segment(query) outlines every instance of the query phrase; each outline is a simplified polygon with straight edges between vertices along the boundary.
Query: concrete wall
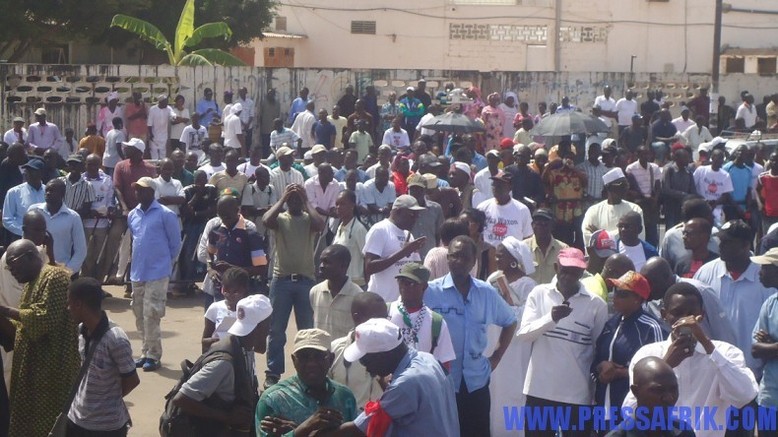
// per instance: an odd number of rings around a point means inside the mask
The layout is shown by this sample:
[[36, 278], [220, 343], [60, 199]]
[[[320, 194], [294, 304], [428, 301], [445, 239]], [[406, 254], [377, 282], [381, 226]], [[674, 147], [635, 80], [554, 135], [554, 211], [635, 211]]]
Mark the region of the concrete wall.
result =
[[[514, 5], [478, 5], [466, 4], [486, 0], [396, 0], [384, 8], [366, 4], [360, 0], [344, 0], [334, 3], [327, 0], [307, 0], [278, 7], [278, 15], [286, 18], [286, 32], [308, 36], [301, 40], [270, 38], [252, 43], [260, 54], [265, 47], [295, 48], [294, 68], [371, 68], [404, 69], [424, 68], [490, 71], [555, 71], [586, 72], [590, 71], [629, 72], [632, 54], [636, 56], [633, 67], [635, 72], [710, 73], [712, 64], [713, 6], [711, 0], [671, 0], [664, 2], [641, 0], [559, 0], [559, 36], [557, 40], [556, 0], [515, 0]], [[778, 36], [778, 29], [769, 22], [777, 17], [733, 12], [724, 15], [722, 44], [734, 47], [760, 48], [773, 46]], [[351, 20], [376, 21], [376, 35], [351, 34]], [[734, 3], [738, 7], [777, 9], [774, 0], [742, 0]], [[559, 65], [554, 64], [558, 44]], [[261, 56], [256, 59], [256, 65], [263, 65]]]
[[[93, 121], [107, 93], [112, 90], [119, 91], [122, 100], [128, 98], [133, 90], [139, 91], [150, 103], [159, 93], [182, 94], [191, 110], [205, 87], [213, 88], [220, 104], [223, 90], [247, 86], [250, 95], [258, 101], [270, 86], [276, 89], [283, 109], [287, 110], [300, 88], [307, 86], [318, 107], [331, 108], [349, 84], [355, 85], [360, 96], [367, 85], [375, 85], [381, 94], [381, 103], [392, 89], [402, 94], [406, 86], [413, 85], [422, 77], [426, 78], [431, 94], [450, 81], [461, 87], [479, 85], [485, 95], [493, 91], [516, 91], [522, 100], [528, 101], [534, 112], [538, 101], [559, 102], [566, 94], [572, 103], [583, 108], [590, 107], [604, 84], [610, 84], [616, 97], [621, 96], [625, 87], [631, 86], [641, 95], [649, 88], [661, 88], [674, 105], [687, 100], [700, 87], [709, 83], [709, 76], [705, 74], [590, 73], [516, 72], [483, 73], [461, 70], [268, 69], [245, 67], [195, 67], [100, 65], [66, 66], [26, 64], [0, 64], [0, 76], [6, 85], [0, 89], [0, 128], [8, 130], [12, 117], [21, 116], [32, 122], [32, 113], [37, 107], [46, 106], [50, 120], [62, 128], [71, 127], [81, 133], [88, 122]], [[775, 91], [774, 78], [741, 74], [722, 76], [721, 91], [731, 102], [746, 88], [760, 99], [762, 95]]]

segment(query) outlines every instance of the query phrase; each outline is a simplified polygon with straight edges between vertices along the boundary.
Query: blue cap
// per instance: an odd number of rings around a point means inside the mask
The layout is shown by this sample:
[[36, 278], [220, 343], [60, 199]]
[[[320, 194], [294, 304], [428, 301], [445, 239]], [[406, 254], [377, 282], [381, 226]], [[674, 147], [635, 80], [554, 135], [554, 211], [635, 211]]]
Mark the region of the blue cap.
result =
[[35, 170], [40, 171], [41, 171], [45, 168], [45, 164], [43, 160], [39, 158], [30, 158], [27, 162], [26, 164], [22, 165], [22, 168]]

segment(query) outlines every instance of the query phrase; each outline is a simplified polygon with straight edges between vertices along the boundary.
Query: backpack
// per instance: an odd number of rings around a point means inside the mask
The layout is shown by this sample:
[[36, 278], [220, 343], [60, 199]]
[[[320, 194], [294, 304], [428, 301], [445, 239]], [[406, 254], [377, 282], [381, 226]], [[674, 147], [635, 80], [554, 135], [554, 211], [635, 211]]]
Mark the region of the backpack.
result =
[[160, 419], [159, 431], [161, 437], [189, 437], [218, 435], [227, 426], [222, 423], [188, 415], [173, 403], [173, 399], [187, 381], [207, 364], [219, 360], [225, 360], [232, 363], [235, 374], [235, 401], [227, 402], [213, 395], [202, 401], [212, 407], [227, 410], [234, 405], [241, 403], [253, 402], [253, 395], [247, 392], [246, 388], [251, 388], [254, 384], [247, 384], [243, 360], [237, 355], [242, 353], [241, 347], [236, 338], [230, 336], [214, 344], [209, 351], [200, 356], [194, 363], [186, 359], [181, 362], [182, 374], [180, 379], [165, 397], [165, 407]]
[[[442, 329], [443, 318], [442, 315], [434, 311], [430, 310], [432, 317], [432, 332], [431, 349], [429, 353], [433, 354], [438, 344], [439, 337]], [[391, 309], [391, 303], [387, 303], [387, 309]]]

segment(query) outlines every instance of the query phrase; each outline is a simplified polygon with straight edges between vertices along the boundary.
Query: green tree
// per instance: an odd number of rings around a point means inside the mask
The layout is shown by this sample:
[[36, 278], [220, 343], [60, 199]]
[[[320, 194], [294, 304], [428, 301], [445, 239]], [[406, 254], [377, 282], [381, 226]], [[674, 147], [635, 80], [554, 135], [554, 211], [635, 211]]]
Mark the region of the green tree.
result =
[[137, 18], [122, 14], [115, 15], [111, 23], [111, 27], [117, 27], [133, 33], [141, 39], [151, 44], [156, 48], [165, 52], [171, 65], [245, 65], [240, 59], [225, 51], [214, 48], [202, 48], [187, 53], [187, 49], [191, 49], [199, 45], [204, 39], [219, 38], [229, 41], [233, 34], [226, 22], [214, 22], [204, 24], [196, 28], [194, 27], [195, 9], [194, 0], [187, 0], [182, 11], [177, 26], [172, 44], [157, 27], [147, 21]]
[[132, 14], [152, 6], [151, 0], [19, 0], [0, 0], [0, 59], [10, 62], [18, 62], [32, 47], [42, 47], [52, 43], [60, 43], [76, 40], [99, 40], [105, 33], [109, 21], [114, 14], [121, 12]]

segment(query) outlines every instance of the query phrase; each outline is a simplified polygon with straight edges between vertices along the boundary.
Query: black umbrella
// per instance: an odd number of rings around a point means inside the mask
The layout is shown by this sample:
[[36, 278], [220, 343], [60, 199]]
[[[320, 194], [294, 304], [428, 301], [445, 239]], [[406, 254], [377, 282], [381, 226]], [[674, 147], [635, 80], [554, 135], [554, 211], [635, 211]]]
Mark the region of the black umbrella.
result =
[[434, 117], [426, 124], [421, 127], [424, 128], [441, 132], [448, 132], [458, 134], [477, 132], [485, 131], [485, 128], [481, 124], [460, 113], [454, 112], [450, 112], [445, 114]]
[[575, 134], [592, 134], [602, 132], [610, 132], [610, 128], [601, 120], [597, 117], [579, 112], [565, 112], [563, 113], [557, 113], [544, 118], [532, 129], [531, 134], [537, 136], [563, 136]]

